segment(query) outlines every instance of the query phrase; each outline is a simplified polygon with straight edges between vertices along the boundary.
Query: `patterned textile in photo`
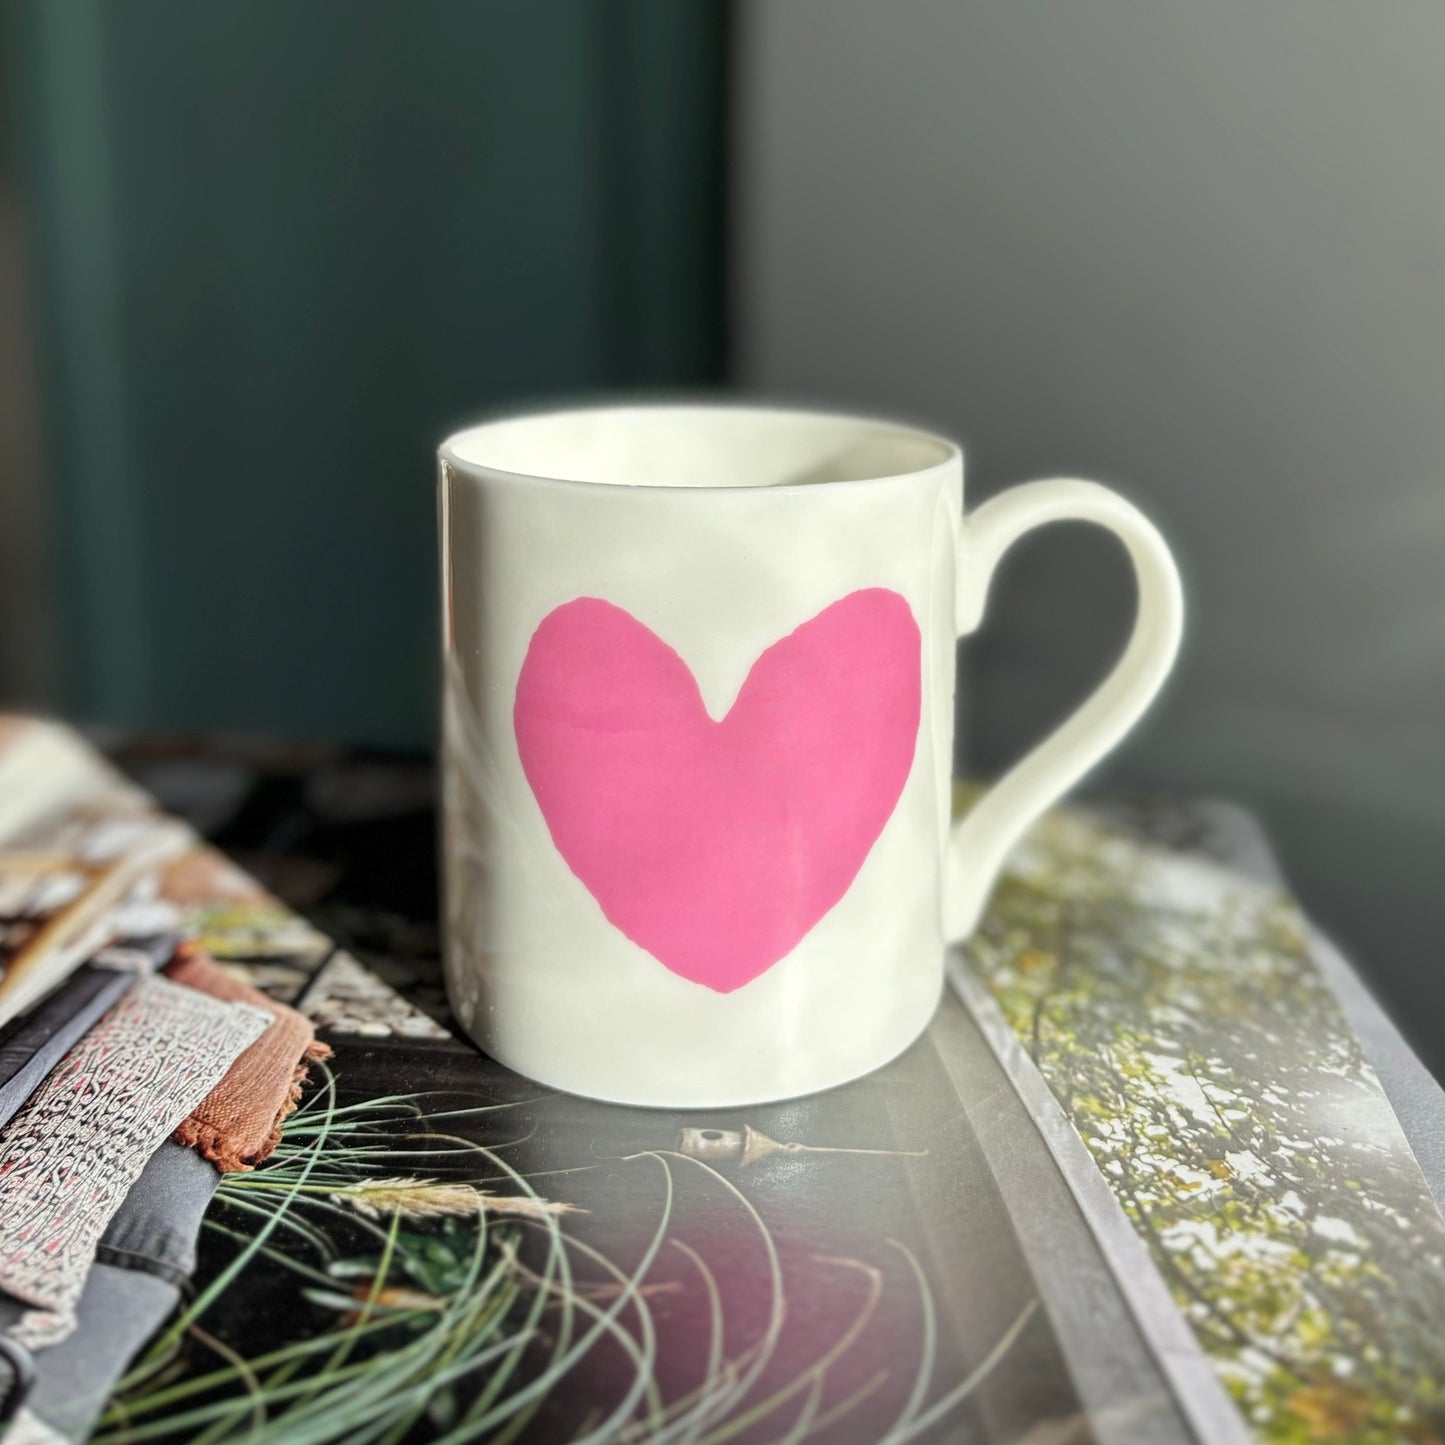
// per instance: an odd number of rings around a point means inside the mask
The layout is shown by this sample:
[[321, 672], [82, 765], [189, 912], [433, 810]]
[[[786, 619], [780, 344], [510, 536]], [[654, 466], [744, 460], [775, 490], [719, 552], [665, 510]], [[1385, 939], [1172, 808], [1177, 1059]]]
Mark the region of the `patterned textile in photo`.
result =
[[0, 1289], [35, 1307], [10, 1334], [31, 1349], [61, 1340], [74, 1327], [74, 1312], [99, 1238], [153, 1152], [208, 1094], [238, 1056], [265, 1030], [271, 1015], [248, 1005], [228, 1003], [159, 978], [143, 977], [58, 1066], [0, 1134]]

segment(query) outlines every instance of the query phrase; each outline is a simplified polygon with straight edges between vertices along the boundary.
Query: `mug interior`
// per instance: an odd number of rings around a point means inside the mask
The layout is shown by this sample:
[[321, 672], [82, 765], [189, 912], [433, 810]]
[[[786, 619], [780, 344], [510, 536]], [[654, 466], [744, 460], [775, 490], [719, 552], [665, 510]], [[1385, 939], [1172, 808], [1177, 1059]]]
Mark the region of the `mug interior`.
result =
[[788, 487], [897, 477], [931, 469], [954, 457], [956, 449], [943, 439], [899, 424], [835, 414], [751, 407], [654, 405], [599, 408], [523, 415], [479, 425], [453, 436], [441, 447], [444, 459], [505, 474], [597, 484], [676, 488]]

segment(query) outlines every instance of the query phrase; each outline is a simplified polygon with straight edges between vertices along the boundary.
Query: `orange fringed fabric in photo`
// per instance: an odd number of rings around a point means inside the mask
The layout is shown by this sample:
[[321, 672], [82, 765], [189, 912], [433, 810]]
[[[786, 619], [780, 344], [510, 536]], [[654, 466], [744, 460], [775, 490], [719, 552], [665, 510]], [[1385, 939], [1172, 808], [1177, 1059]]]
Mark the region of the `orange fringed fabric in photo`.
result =
[[277, 1002], [229, 975], [197, 945], [182, 943], [165, 972], [171, 980], [223, 1000], [244, 1002], [266, 1009], [274, 1018], [263, 1034], [238, 1057], [221, 1081], [175, 1132], [176, 1141], [199, 1150], [223, 1172], [246, 1171], [270, 1156], [280, 1140], [282, 1121], [297, 1107], [310, 1062], [331, 1057], [331, 1048], [315, 1039], [313, 1024], [294, 1009]]

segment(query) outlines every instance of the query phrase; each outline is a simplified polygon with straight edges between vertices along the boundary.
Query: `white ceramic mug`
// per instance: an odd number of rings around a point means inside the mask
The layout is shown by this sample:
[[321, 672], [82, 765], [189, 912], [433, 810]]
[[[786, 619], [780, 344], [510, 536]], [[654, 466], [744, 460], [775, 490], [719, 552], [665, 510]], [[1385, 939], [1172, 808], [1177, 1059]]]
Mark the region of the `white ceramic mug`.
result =
[[[941, 994], [945, 947], [970, 933], [1006, 853], [1025, 828], [1121, 739], [1162, 685], [1178, 650], [1182, 621], [1180, 582], [1165, 542], [1136, 508], [1094, 482], [1057, 478], [1016, 487], [964, 516], [962, 454], [954, 443], [902, 426], [852, 417], [750, 407], [653, 405], [587, 409], [498, 420], [452, 436], [439, 451], [444, 629], [444, 868], [447, 981], [454, 1012], [474, 1039], [500, 1061], [548, 1085], [605, 1100], [672, 1107], [741, 1105], [796, 1096], [856, 1078], [898, 1055], [927, 1025]], [[991, 788], [960, 824], [949, 821], [957, 639], [977, 628], [994, 566], [1013, 541], [1035, 527], [1061, 520], [1093, 521], [1116, 533], [1132, 557], [1140, 599], [1133, 635], [1115, 669], [1074, 715]]]

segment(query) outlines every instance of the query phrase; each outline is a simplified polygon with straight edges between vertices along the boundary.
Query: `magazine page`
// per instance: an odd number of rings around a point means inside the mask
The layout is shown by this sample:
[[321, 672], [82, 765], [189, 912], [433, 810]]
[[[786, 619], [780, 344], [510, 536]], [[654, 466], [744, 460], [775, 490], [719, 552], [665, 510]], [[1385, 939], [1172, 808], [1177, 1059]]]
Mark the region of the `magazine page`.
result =
[[[1139, 1244], [1218, 1374], [1261, 1440], [1437, 1440], [1445, 1429], [1445, 1225], [1388, 1100], [1322, 968], [1317, 937], [1285, 893], [1199, 852], [1208, 830], [1188, 835], [1198, 810], [1176, 809], [1111, 820], [1079, 810], [1059, 810], [1036, 827], [1015, 855], [984, 922], [951, 973], [1018, 1087], [1034, 1098], [1047, 1135], [1113, 1251], [1121, 1284], [1147, 1318], [1158, 1318], [1161, 1296], [1139, 1269]], [[1121, 1232], [1111, 1217], [1117, 1207], [1131, 1228]], [[1050, 1128], [1051, 1113], [1070, 1127]]]
[[[624, 1109], [547, 1092], [503, 1069], [448, 1031], [438, 982], [432, 796], [425, 768], [305, 749], [201, 749], [138, 742], [115, 756], [165, 802], [203, 823], [224, 852], [188, 833], [186, 847], [145, 867], [127, 894], [112, 931], [145, 927], [193, 936], [230, 971], [307, 1012], [334, 1053], [265, 1164], [223, 1177], [202, 1232], [197, 1272], [179, 1313], [140, 1354], [97, 1430], [101, 1441], [213, 1438], [352, 1439], [362, 1425], [398, 1439], [465, 1436], [632, 1441], [1187, 1440], [1191, 1434], [1076, 1205], [978, 1030], [953, 1001], [923, 1044], [871, 1079], [806, 1100], [747, 1110], [694, 1113]], [[86, 755], [67, 753], [64, 807], [44, 809], [0, 845], [73, 851], [122, 818], [135, 838], [176, 824]]]
[[846, 1087], [787, 1104], [705, 1113], [623, 1109], [547, 1092], [504, 1070], [450, 1031], [439, 975], [432, 775], [412, 760], [231, 740], [111, 739], [110, 752], [143, 793], [71, 736], [44, 724], [48, 781], [0, 837], [0, 859], [82, 856], [107, 837], [173, 841], [143, 861], [107, 918], [112, 950], [163, 930], [196, 937], [227, 969], [306, 1012], [335, 1052], [265, 1165], [221, 1179], [182, 1309], [141, 1352], [99, 1426], [98, 1440], [348, 1439], [364, 1424], [381, 1438], [976, 1441], [1427, 1440], [1439, 1436], [1439, 1218], [1371, 1070], [1313, 963], [1298, 915], [1282, 895], [1199, 856], [1193, 839], [1069, 812], [1054, 814], [1020, 855], [925, 1039], [889, 1067]]

